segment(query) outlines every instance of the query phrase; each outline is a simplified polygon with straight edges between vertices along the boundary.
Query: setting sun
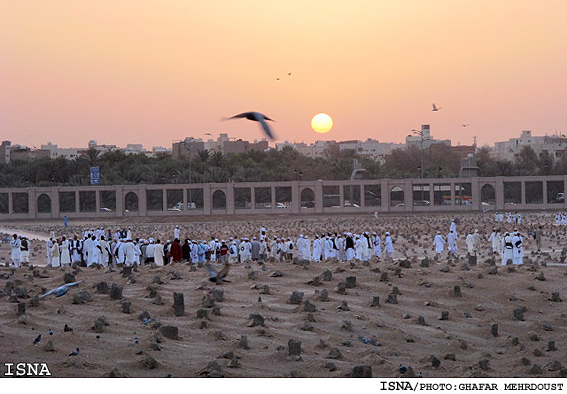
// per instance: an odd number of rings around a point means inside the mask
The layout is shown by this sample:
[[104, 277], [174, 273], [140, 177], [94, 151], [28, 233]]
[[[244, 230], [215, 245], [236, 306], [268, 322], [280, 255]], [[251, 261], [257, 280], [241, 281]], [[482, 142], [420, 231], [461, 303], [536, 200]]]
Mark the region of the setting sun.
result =
[[329, 115], [322, 113], [316, 115], [312, 118], [311, 125], [314, 131], [318, 133], [326, 133], [332, 129], [333, 123], [332, 119]]

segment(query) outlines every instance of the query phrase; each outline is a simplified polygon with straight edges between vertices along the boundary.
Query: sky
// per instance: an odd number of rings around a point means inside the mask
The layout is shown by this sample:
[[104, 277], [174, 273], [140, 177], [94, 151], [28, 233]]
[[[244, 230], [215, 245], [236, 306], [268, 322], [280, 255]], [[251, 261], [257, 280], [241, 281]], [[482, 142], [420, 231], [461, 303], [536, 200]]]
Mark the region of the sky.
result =
[[[147, 149], [156, 146], [171, 147], [172, 142], [189, 137], [208, 139], [227, 132], [231, 137], [253, 140], [265, 137], [259, 124], [243, 119], [220, 121], [224, 118], [248, 111], [258, 111], [275, 120], [271, 125], [277, 142], [329, 140], [374, 139], [384, 142], [403, 142], [410, 131], [428, 123], [435, 138], [451, 139], [453, 144], [471, 145], [475, 135], [480, 146], [519, 136], [522, 130], [532, 130], [533, 135], [567, 134], [567, 0], [481, 0], [158, 0], [0, 0], [0, 139], [32, 147], [49, 141], [63, 147], [84, 147], [93, 138], [100, 144], [142, 143]], [[316, 134], [311, 128], [311, 118], [320, 112], [331, 115], [335, 126], [326, 135]], [[442, 109], [431, 111], [433, 102]]]

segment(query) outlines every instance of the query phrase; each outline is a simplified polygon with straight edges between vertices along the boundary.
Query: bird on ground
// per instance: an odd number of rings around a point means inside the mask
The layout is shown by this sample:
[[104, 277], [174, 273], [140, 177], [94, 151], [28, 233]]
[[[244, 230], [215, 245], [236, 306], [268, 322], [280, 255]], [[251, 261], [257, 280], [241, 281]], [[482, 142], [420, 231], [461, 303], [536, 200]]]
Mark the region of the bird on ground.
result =
[[439, 111], [437, 110], [441, 109], [441, 107], [437, 108], [439, 107], [435, 107], [437, 106], [433, 103], [433, 107], [432, 111]]
[[40, 299], [42, 299], [46, 297], [51, 294], [55, 294], [56, 297], [60, 297], [67, 293], [69, 288], [73, 286], [75, 286], [81, 283], [83, 281], [77, 281], [79, 282], [75, 282], [67, 283], [48, 292], [38, 297]]
[[79, 353], [79, 349], [77, 346], [76, 350], [69, 354], [69, 356], [77, 356]]
[[230, 269], [230, 266], [228, 262], [226, 262], [221, 270], [217, 272], [209, 263], [206, 263], [205, 266], [210, 276], [209, 280], [218, 284], [224, 282], [230, 283], [228, 282], [231, 282], [225, 279]]
[[409, 368], [408, 367], [401, 364], [397, 367], [398, 371], [402, 374], [406, 374], [404, 373], [408, 372]]
[[64, 332], [69, 332], [74, 330], [66, 324], [65, 324], [64, 328]]
[[33, 343], [34, 345], [40, 342], [42, 337], [41, 333], [40, 335], [39, 335], [34, 339]]
[[150, 323], [151, 322], [151, 318], [142, 318], [142, 321], [144, 325], [146, 325]]
[[231, 117], [223, 120], [235, 119], [240, 118], [245, 118], [249, 120], [255, 121], [260, 123], [263, 129], [263, 130], [270, 139], [274, 139], [273, 134], [269, 126], [265, 120], [274, 121], [274, 120], [258, 112], [246, 112]]
[[53, 335], [54, 333], [52, 329], [49, 329], [48, 332], [49, 335]]

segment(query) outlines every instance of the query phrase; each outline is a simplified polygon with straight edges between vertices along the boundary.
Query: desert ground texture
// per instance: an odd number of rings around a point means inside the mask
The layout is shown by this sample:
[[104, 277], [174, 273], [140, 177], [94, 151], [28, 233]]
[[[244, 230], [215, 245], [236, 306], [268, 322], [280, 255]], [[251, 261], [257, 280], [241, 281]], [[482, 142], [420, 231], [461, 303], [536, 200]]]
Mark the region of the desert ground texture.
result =
[[[53, 377], [349, 377], [366, 365], [375, 377], [567, 377], [567, 267], [567, 226], [554, 225], [554, 213], [524, 213], [521, 224], [494, 223], [494, 213], [387, 216], [362, 215], [207, 218], [126, 219], [113, 222], [71, 220], [66, 228], [59, 222], [2, 222], [0, 252], [0, 363], [46, 362]], [[260, 227], [266, 228], [268, 237], [294, 237], [333, 232], [391, 232], [395, 243], [395, 259], [311, 262], [295, 260], [233, 264], [227, 278], [231, 283], [216, 284], [209, 281], [206, 269], [199, 264], [175, 263], [163, 266], [143, 265], [129, 269], [120, 266], [52, 268], [45, 266], [45, 239], [53, 232], [56, 236], [80, 234], [89, 227], [130, 228], [134, 237], [172, 239], [174, 226], [180, 225], [181, 238], [201, 239], [258, 236]], [[501, 266], [487, 239], [493, 227], [521, 230], [525, 246], [524, 265]], [[446, 235], [453, 218], [458, 217], [459, 257], [435, 256], [433, 241], [437, 229]], [[10, 263], [10, 244], [5, 240], [15, 232], [29, 236], [32, 248], [29, 265], [15, 269]], [[483, 237], [476, 266], [468, 260], [464, 237], [476, 228]], [[81, 281], [62, 296], [37, 297], [67, 282]], [[528, 230], [543, 226], [543, 247], [539, 254]], [[69, 355], [79, 347], [78, 355]]]

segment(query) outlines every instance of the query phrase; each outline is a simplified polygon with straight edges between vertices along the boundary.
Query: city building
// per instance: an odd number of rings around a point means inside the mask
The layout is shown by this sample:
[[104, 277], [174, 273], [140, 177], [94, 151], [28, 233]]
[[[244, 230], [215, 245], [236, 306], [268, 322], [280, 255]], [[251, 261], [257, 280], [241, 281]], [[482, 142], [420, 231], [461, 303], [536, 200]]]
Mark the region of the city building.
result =
[[491, 156], [498, 160], [514, 161], [516, 157], [521, 151], [523, 147], [530, 146], [538, 156], [545, 151], [557, 160], [563, 158], [567, 149], [567, 138], [563, 135], [541, 136], [533, 136], [531, 131], [527, 130], [522, 132], [519, 138], [512, 138], [507, 141], [496, 142], [493, 149], [491, 151]]
[[443, 144], [451, 146], [451, 140], [435, 140], [431, 134], [430, 125], [422, 125], [420, 131], [414, 131], [414, 135], [410, 135], [406, 136], [406, 147], [415, 146], [425, 149], [429, 148], [432, 144]]

